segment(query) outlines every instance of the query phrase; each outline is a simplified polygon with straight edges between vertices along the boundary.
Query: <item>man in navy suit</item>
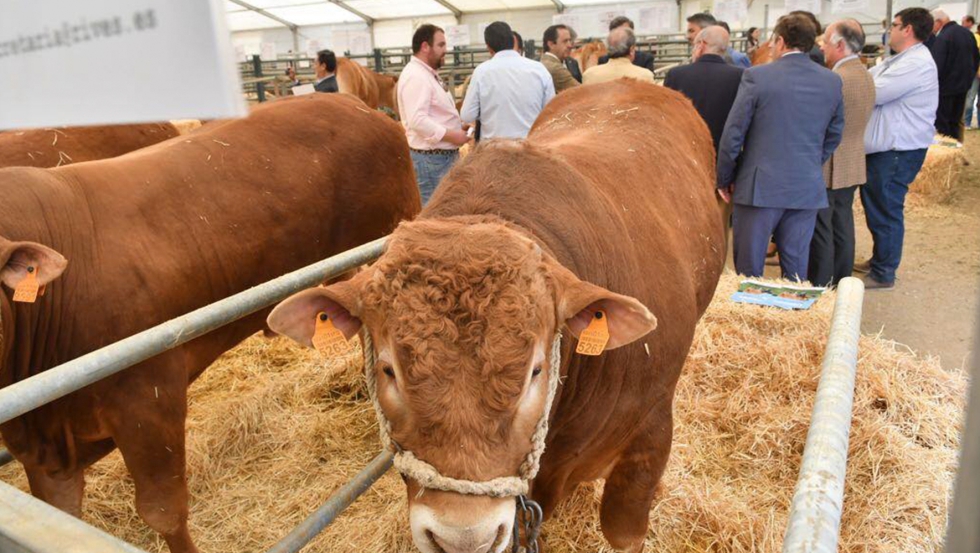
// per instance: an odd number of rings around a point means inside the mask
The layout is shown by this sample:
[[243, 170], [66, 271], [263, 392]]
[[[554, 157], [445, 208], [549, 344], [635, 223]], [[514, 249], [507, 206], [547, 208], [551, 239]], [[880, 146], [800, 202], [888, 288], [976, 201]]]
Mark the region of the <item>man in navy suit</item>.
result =
[[841, 78], [831, 71], [811, 61], [807, 54], [815, 44], [816, 26], [803, 15], [787, 15], [780, 19], [773, 32], [773, 63], [751, 68], [744, 72], [735, 101], [726, 123], [718, 149], [717, 182], [719, 193], [726, 202], [733, 202], [734, 259], [737, 272], [749, 276], [762, 276], [767, 246], [772, 235], [780, 253], [780, 264], [784, 278], [805, 280], [808, 270], [809, 250], [818, 210], [828, 206], [822, 167], [841, 141], [844, 121]]

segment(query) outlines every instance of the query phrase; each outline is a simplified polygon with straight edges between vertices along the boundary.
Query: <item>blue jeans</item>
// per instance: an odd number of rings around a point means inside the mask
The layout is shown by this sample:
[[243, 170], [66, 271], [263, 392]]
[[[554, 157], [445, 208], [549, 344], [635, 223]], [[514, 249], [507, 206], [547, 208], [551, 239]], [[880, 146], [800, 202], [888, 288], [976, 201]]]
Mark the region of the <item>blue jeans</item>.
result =
[[448, 154], [423, 154], [412, 150], [410, 154], [414, 167], [423, 205], [428, 202], [442, 178], [459, 158], [459, 154], [455, 152]]
[[[975, 78], [967, 94], [964, 118], [964, 124], [967, 128], [971, 126], [974, 112], [974, 109], [978, 93], [978, 87], [980, 87], [980, 78]], [[978, 120], [980, 120], [980, 114], [978, 114]]]
[[871, 260], [870, 276], [879, 282], [893, 283], [901, 260], [904, 236], [904, 203], [909, 185], [913, 182], [924, 162], [927, 149], [882, 152], [867, 155], [867, 183], [861, 189], [861, 200], [865, 211], [868, 228], [873, 238], [873, 252]]
[[792, 280], [806, 280], [808, 272], [810, 245], [814, 231], [818, 209], [791, 209], [769, 208], [735, 204], [733, 211], [733, 250], [735, 267], [738, 274], [751, 277], [763, 277], [767, 247], [771, 236], [779, 251], [779, 259], [783, 277]]

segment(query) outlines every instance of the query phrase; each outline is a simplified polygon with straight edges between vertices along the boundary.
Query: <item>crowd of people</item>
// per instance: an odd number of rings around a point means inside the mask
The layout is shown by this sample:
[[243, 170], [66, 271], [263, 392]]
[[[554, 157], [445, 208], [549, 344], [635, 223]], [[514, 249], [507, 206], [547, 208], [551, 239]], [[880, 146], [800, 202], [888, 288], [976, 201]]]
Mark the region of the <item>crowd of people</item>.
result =
[[[897, 13], [884, 36], [891, 54], [869, 70], [860, 56], [867, 42], [860, 22], [846, 18], [823, 27], [812, 13], [796, 10], [779, 19], [767, 43], [760, 43], [759, 29], [746, 30], [746, 53], [733, 49], [729, 25], [704, 12], [687, 17], [687, 38], [691, 46], [691, 62], [669, 70], [663, 85], [687, 96], [708, 127], [717, 155], [717, 184], [725, 225], [731, 227], [735, 269], [745, 276], [762, 276], [768, 258], [779, 263], [783, 277], [829, 287], [855, 272], [861, 272], [867, 289], [893, 289], [904, 242], [904, 200], [909, 186], [919, 172], [936, 132], [962, 140], [964, 127], [970, 126], [980, 80], [980, 34], [973, 34], [974, 18], [967, 16], [957, 25], [944, 11], [910, 7]], [[434, 24], [419, 25], [412, 39], [413, 56], [398, 79], [397, 98], [424, 204], [459, 157], [459, 148], [473, 139], [525, 138], [541, 110], [555, 95], [575, 87], [628, 78], [653, 84], [654, 54], [639, 50], [632, 20], [621, 16], [610, 21], [606, 55], [583, 73], [571, 55], [576, 38], [574, 29], [559, 23], [544, 30], [540, 62], [523, 56], [523, 39], [502, 20], [485, 27], [484, 40], [492, 58], [476, 67], [459, 111], [439, 75], [447, 50], [445, 32]], [[858, 190], [874, 244], [871, 259], [855, 263], [854, 197]], [[318, 57], [316, 89], [329, 88], [337, 59], [328, 51]], [[753, 67], [747, 55], [766, 48], [772, 63]]]

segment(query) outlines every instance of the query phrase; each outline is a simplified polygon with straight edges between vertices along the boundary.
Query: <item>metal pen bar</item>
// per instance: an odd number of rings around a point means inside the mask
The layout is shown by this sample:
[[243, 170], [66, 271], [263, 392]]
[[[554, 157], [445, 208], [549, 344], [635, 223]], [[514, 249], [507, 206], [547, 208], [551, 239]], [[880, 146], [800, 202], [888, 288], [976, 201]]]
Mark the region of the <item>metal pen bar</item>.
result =
[[853, 399], [864, 287], [862, 281], [852, 277], [842, 279], [838, 286], [835, 308], [801, 465], [800, 474], [792, 502], [782, 553], [836, 553], [840, 527]]
[[9, 553], [144, 553], [146, 552], [87, 524], [9, 485], [0, 483], [0, 552]]
[[375, 457], [363, 470], [344, 486], [338, 490], [320, 507], [284, 538], [271, 548], [267, 553], [297, 553], [311, 541], [330, 524], [349, 506], [361, 495], [366, 491], [393, 465], [393, 453], [386, 450]]
[[315, 286], [324, 280], [341, 274], [378, 258], [388, 238], [384, 237], [347, 251], [221, 300], [21, 381], [0, 390], [0, 424], [10, 420], [168, 350], [175, 348], [207, 333], [283, 300], [294, 293]]

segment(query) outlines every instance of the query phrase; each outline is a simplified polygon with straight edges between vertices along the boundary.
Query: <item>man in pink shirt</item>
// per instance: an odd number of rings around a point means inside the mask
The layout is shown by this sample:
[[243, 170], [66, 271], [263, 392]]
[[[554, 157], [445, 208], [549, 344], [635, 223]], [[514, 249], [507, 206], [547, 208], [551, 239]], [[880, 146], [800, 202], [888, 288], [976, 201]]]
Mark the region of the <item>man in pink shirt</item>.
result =
[[458, 148], [467, 142], [468, 138], [455, 105], [437, 71], [443, 65], [447, 47], [444, 30], [434, 25], [424, 24], [417, 29], [412, 40], [413, 55], [398, 79], [397, 96], [402, 122], [405, 127], [423, 204], [427, 203], [441, 179], [458, 159]]

